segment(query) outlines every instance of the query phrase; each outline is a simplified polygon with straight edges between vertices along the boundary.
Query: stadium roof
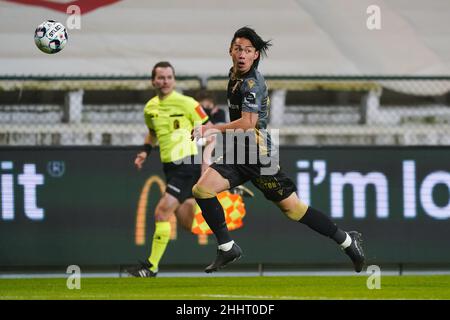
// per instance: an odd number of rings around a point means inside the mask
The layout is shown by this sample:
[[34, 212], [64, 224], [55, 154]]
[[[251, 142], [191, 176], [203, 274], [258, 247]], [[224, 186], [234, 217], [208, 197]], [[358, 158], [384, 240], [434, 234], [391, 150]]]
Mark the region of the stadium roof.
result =
[[[260, 69], [269, 75], [303, 75], [307, 74], [340, 75], [450, 75], [450, 0], [423, 1], [419, 0], [320, 0], [246, 0], [209, 1], [205, 0], [96, 0], [83, 1], [47, 0], [0, 0], [0, 75], [146, 75], [154, 63], [161, 60], [170, 60], [180, 75], [225, 75], [230, 66], [228, 51], [229, 43], [235, 30], [245, 25], [253, 27], [264, 39], [272, 39], [274, 45], [269, 51], [269, 57], [260, 64]], [[34, 29], [44, 20], [53, 19], [66, 24], [68, 16], [63, 9], [73, 3], [79, 4], [82, 10], [81, 29], [69, 30], [69, 43], [63, 51], [54, 55], [46, 55], [35, 48], [33, 40]], [[377, 5], [381, 10], [381, 30], [369, 30], [366, 25], [369, 15], [366, 9], [371, 5]]]

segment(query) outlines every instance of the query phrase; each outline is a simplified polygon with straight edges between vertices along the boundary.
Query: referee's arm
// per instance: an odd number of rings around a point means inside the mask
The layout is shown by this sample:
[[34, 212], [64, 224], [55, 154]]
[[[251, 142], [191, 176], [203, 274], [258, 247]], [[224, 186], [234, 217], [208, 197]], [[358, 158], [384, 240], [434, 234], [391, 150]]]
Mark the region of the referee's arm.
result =
[[149, 129], [149, 133], [145, 137], [143, 149], [138, 153], [135, 159], [134, 164], [139, 171], [142, 167], [146, 159], [149, 155], [152, 149], [156, 144], [157, 139], [155, 131], [151, 129]]

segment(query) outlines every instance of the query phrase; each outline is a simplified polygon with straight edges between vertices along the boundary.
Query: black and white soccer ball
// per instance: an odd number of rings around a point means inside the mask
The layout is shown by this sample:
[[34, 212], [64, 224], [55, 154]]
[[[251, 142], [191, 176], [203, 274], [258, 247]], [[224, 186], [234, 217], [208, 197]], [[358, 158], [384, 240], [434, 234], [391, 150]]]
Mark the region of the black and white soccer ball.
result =
[[35, 31], [34, 40], [36, 45], [41, 51], [49, 54], [53, 54], [58, 52], [62, 50], [65, 46], [68, 40], [68, 35], [66, 29], [63, 24], [60, 23], [53, 20], [47, 20], [38, 26]]

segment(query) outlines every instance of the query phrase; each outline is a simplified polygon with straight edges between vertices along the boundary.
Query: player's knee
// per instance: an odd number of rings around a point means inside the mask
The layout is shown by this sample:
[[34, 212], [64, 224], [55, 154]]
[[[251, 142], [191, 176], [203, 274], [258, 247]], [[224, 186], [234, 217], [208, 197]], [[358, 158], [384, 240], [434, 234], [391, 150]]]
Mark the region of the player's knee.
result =
[[290, 219], [296, 221], [300, 221], [303, 217], [308, 209], [308, 205], [300, 200], [295, 202], [295, 204], [285, 210], [283, 210], [284, 214]]
[[209, 190], [209, 189], [197, 184], [196, 183], [192, 189], [192, 193], [195, 199], [207, 199], [216, 197], [217, 193], [212, 190]]
[[159, 207], [155, 209], [155, 221], [160, 222], [162, 222], [169, 221], [171, 212], [169, 210], [165, 210], [163, 207]]
[[165, 222], [169, 221], [169, 214], [168, 214], [164, 212], [158, 211], [160, 212], [156, 211], [155, 214], [155, 221], [158, 222]]
[[156, 206], [155, 211], [155, 220], [158, 221], [162, 222], [163, 221], [169, 221], [170, 216], [173, 212], [171, 208], [167, 203], [161, 202]]

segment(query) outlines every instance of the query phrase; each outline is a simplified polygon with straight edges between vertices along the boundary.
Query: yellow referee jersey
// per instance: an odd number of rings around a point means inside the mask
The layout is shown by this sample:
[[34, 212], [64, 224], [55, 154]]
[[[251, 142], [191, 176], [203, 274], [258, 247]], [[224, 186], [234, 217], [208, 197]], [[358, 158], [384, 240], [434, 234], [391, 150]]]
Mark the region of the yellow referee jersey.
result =
[[144, 109], [144, 115], [146, 124], [148, 128], [154, 130], [159, 142], [161, 159], [162, 163], [173, 162], [188, 156], [197, 154], [197, 147], [195, 141], [191, 141], [191, 131], [195, 125], [207, 123], [208, 117], [199, 103], [192, 98], [174, 91], [162, 100], [156, 96], [149, 100]]

